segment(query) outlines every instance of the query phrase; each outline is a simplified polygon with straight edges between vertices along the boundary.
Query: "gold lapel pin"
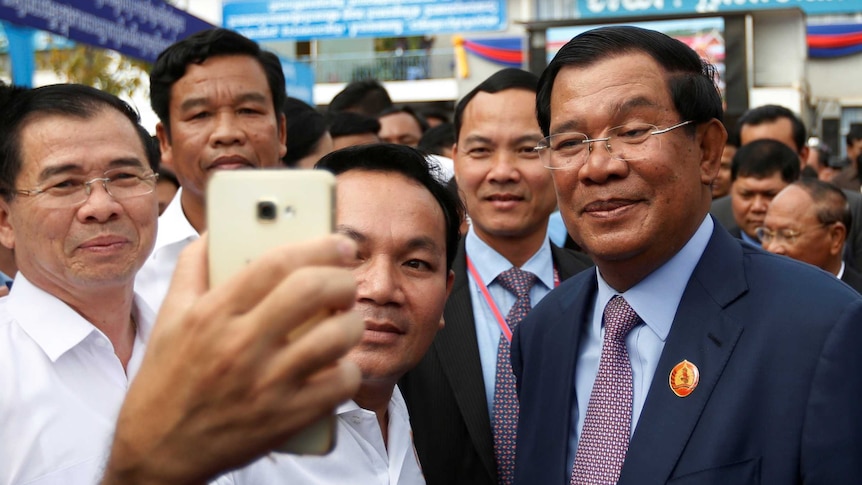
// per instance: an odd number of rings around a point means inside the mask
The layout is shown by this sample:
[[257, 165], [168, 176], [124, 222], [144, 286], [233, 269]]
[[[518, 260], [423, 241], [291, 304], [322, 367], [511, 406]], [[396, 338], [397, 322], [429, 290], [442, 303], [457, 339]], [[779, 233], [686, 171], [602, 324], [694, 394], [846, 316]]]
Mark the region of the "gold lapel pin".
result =
[[699, 370], [694, 364], [684, 359], [683, 361], [675, 365], [671, 371], [669, 377], [669, 384], [672, 391], [679, 397], [687, 397], [697, 387], [699, 380]]

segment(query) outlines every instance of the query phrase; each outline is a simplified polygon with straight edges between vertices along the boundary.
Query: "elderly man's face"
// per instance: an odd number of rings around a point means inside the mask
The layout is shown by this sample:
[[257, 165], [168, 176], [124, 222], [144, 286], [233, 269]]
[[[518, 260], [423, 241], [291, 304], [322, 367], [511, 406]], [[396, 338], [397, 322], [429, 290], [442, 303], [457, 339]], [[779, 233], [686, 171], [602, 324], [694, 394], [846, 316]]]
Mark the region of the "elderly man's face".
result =
[[[566, 168], [552, 171], [561, 212], [573, 238], [593, 259], [610, 284], [622, 292], [665, 262], [685, 244], [705, 217], [711, 197], [710, 185], [718, 169], [725, 138], [725, 131], [716, 120], [696, 126], [684, 126], [647, 139], [637, 159], [618, 160], [612, 157], [602, 142], [595, 142], [584, 160]], [[561, 68], [554, 82], [550, 102], [550, 135], [577, 131], [591, 138], [604, 137], [611, 128], [632, 122], [647, 123], [663, 129], [686, 121], [675, 110], [666, 82], [667, 74], [651, 57], [641, 52], [610, 57], [585, 67], [569, 66]]]
[[[156, 193], [119, 199], [109, 194], [100, 182], [91, 183], [91, 194], [82, 202], [59, 206], [51, 199], [55, 196], [48, 192], [27, 196], [18, 194], [9, 202], [0, 202], [0, 235], [3, 245], [15, 249], [16, 261], [20, 270], [30, 281], [49, 292], [59, 294], [132, 284], [135, 274], [151, 252], [155, 239], [158, 211]], [[40, 116], [27, 123], [21, 131], [20, 141], [22, 166], [15, 185], [18, 190], [44, 189], [81, 183], [106, 176], [105, 171], [117, 169], [130, 173], [150, 174], [150, 170], [142, 142], [130, 120], [112, 109], [104, 109], [88, 119], [59, 115]]]
[[779, 193], [771, 202], [763, 224], [772, 237], [763, 242], [764, 249], [777, 254], [781, 254], [819, 267], [828, 271], [832, 270], [830, 266], [840, 259], [840, 255], [843, 248], [843, 236], [837, 245], [831, 233], [832, 225], [821, 224], [816, 215], [817, 208], [808, 192], [798, 186], [790, 185]]
[[354, 272], [358, 286], [356, 309], [365, 317], [366, 329], [360, 344], [347, 355], [360, 367], [365, 382], [381, 381], [393, 384], [406, 372], [418, 363], [442, 326], [442, 311], [453, 281], [453, 274], [446, 269], [446, 229], [443, 211], [431, 193], [423, 186], [399, 174], [360, 170], [351, 170], [337, 176], [337, 229], [359, 243]]

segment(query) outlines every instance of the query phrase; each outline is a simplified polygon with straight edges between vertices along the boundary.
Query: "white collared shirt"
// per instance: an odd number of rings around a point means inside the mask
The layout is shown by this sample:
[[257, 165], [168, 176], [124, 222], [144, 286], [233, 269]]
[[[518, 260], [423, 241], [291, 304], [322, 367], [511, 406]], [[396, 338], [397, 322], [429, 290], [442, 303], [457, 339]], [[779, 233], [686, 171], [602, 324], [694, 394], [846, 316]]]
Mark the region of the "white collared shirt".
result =
[[167, 293], [180, 253], [190, 243], [199, 238], [199, 234], [189, 222], [183, 211], [181, 203], [182, 188], [180, 188], [164, 212], [159, 218], [157, 236], [153, 251], [141, 269], [137, 274], [135, 282], [135, 292], [157, 313]]
[[388, 443], [384, 443], [375, 412], [360, 408], [353, 400], [341, 405], [337, 410], [337, 432], [335, 449], [329, 454], [322, 456], [302, 456], [283, 454], [271, 454], [230, 475], [235, 484], [278, 484], [329, 485], [355, 484], [370, 485], [412, 485], [425, 483], [414, 447], [407, 409], [399, 389], [395, 386], [388, 408]]
[[139, 368], [147, 338], [154, 322], [154, 315], [139, 296], [134, 299], [135, 318], [138, 328], [131, 357], [125, 372], [108, 338], [65, 303], [35, 286], [19, 272], [9, 296], [0, 300], [0, 484], [57, 485], [91, 485], [99, 482], [108, 453], [119, 410], [131, 380]]

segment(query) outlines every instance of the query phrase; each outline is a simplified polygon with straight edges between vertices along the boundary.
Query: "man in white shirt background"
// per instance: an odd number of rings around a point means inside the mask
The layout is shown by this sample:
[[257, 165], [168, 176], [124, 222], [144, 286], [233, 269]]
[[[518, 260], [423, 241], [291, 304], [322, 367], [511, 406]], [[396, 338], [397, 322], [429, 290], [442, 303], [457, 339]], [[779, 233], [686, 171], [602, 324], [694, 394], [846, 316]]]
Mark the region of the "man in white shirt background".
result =
[[353, 239], [359, 245], [352, 270], [357, 282], [356, 308], [365, 320], [365, 331], [359, 344], [346, 357], [358, 365], [363, 375], [359, 391], [352, 400], [338, 408], [337, 440], [333, 452], [321, 457], [278, 454], [261, 460], [236, 474], [238, 483], [292, 483], [315, 484], [355, 483], [388, 485], [425, 483], [414, 449], [407, 409], [396, 382], [422, 358], [442, 324], [442, 311], [454, 279], [451, 267], [458, 243], [460, 222], [463, 209], [457, 197], [438, 180], [432, 166], [420, 152], [409, 147], [394, 145], [362, 145], [334, 152], [322, 158], [316, 167], [334, 172], [337, 181], [336, 220], [337, 231]]
[[157, 310], [165, 296], [179, 253], [205, 229], [205, 190], [209, 174], [216, 170], [280, 167], [282, 158], [286, 152], [286, 122], [281, 110], [286, 96], [284, 76], [277, 56], [263, 50], [254, 42], [232, 31], [217, 28], [195, 34], [170, 46], [159, 57], [150, 74], [151, 104], [160, 121], [156, 128], [162, 154], [161, 161], [174, 171], [182, 187], [159, 219], [159, 230], [153, 253], [137, 277], [136, 288], [150, 306]]

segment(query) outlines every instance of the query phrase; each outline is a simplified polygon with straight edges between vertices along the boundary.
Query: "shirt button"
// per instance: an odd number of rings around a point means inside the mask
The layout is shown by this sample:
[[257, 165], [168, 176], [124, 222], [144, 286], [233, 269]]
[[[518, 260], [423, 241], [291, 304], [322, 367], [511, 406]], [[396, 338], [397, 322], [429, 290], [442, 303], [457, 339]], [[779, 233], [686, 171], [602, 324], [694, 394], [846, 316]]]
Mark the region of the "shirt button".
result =
[[361, 423], [362, 420], [360, 416], [356, 415], [352, 416], [352, 422], [357, 425]]

